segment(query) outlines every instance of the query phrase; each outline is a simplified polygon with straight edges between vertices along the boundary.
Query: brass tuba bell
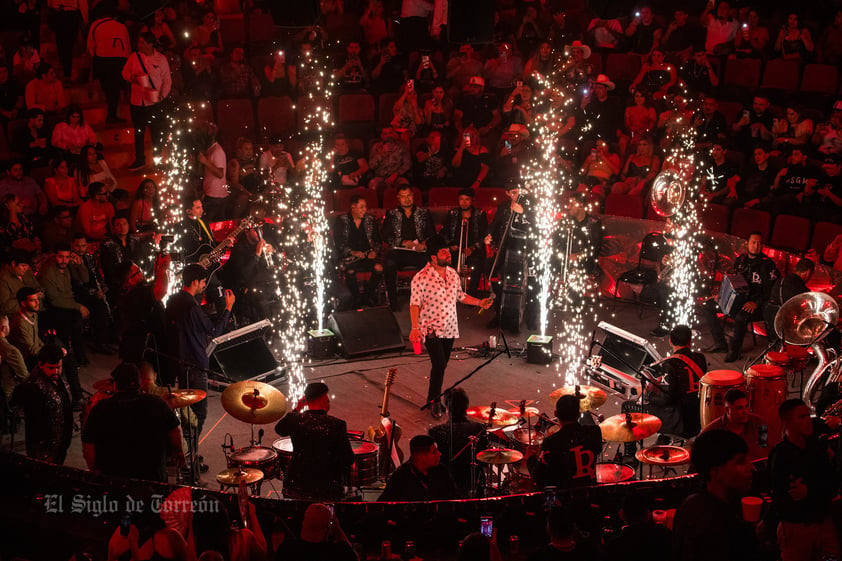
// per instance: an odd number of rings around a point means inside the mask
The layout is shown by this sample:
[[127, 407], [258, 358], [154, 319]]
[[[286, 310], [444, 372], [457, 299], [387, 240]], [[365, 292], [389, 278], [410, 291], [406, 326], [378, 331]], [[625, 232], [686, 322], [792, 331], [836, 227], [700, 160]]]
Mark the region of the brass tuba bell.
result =
[[829, 295], [821, 292], [807, 292], [795, 296], [786, 301], [777, 312], [774, 322], [774, 327], [777, 335], [787, 343], [794, 345], [811, 345], [827, 336], [832, 327], [836, 325], [839, 319], [839, 307], [835, 300]]

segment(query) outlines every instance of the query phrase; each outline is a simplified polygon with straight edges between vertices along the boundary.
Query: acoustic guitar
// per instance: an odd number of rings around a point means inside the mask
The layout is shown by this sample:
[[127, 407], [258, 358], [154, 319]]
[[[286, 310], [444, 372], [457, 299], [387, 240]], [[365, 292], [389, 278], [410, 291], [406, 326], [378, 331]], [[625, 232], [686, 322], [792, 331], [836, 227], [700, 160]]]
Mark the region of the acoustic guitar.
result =
[[247, 216], [241, 220], [240, 224], [227, 234], [225, 238], [213, 248], [207, 243], [202, 245], [185, 260], [188, 262], [194, 262], [202, 266], [207, 270], [209, 279], [220, 267], [219, 262], [231, 243], [237, 238], [242, 231], [254, 228], [260, 225], [259, 220], [251, 216]]
[[387, 373], [384, 386], [384, 392], [379, 421], [376, 426], [369, 426], [366, 432], [366, 439], [378, 443], [380, 451], [380, 475], [385, 476], [392, 472], [403, 462], [404, 455], [397, 444], [403, 434], [401, 427], [390, 418], [389, 407], [390, 391], [396, 377], [397, 368], [390, 368]]

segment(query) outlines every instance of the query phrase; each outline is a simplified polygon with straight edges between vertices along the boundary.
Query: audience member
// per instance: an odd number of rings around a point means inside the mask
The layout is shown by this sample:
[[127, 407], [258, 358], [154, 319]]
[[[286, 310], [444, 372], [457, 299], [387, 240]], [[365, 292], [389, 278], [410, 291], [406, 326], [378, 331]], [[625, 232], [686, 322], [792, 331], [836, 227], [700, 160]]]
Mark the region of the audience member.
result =
[[4, 315], [0, 315], [0, 390], [3, 394], [4, 404], [10, 403], [15, 388], [25, 381], [30, 374], [20, 350], [11, 342], [7, 339], [11, 333], [9, 316]]
[[29, 169], [47, 165], [48, 159], [52, 153], [52, 147], [49, 145], [45, 128], [45, 114], [42, 109], [36, 107], [28, 109], [26, 113], [27, 125], [19, 129], [11, 139], [11, 147], [23, 155]]
[[52, 132], [51, 145], [56, 149], [69, 156], [79, 156], [82, 149], [87, 145], [94, 145], [97, 141], [96, 135], [91, 127], [84, 120], [83, 114], [80, 106], [76, 104], [68, 105], [65, 120], [57, 124]]
[[784, 59], [789, 60], [802, 60], [814, 52], [814, 45], [809, 30], [805, 27], [800, 29], [799, 25], [798, 14], [790, 11], [787, 15], [787, 23], [780, 29], [773, 49]]
[[[83, 328], [83, 320], [88, 319], [90, 313], [89, 309], [77, 301], [74, 295], [68, 266], [71, 258], [71, 248], [60, 243], [56, 248], [56, 253], [42, 268], [39, 272], [39, 280], [44, 289], [45, 300], [49, 307], [45, 310], [45, 322], [47, 327], [52, 330], [61, 338], [69, 343], [76, 360], [81, 365], [89, 364], [82, 334]], [[81, 389], [71, 387], [75, 401], [81, 398]]]
[[26, 85], [25, 94], [25, 100], [27, 109], [40, 109], [45, 112], [56, 113], [61, 111], [66, 107], [67, 103], [63, 86], [52, 66], [46, 62], [42, 62], [38, 66], [36, 78], [32, 80]]
[[90, 184], [97, 182], [104, 183], [107, 192], [114, 192], [118, 187], [117, 182], [105, 159], [95, 146], [88, 145], [81, 148], [75, 171], [75, 177], [78, 183], [82, 198], [86, 198], [90, 196], [88, 190]]
[[219, 67], [219, 77], [221, 85], [221, 93], [226, 98], [256, 97], [260, 95], [261, 87], [260, 81], [251, 66], [245, 63], [245, 50], [241, 47], [235, 47], [231, 52], [229, 59]]
[[78, 229], [86, 235], [89, 240], [97, 242], [103, 240], [108, 235], [111, 222], [115, 214], [114, 206], [108, 201], [108, 194], [106, 186], [99, 182], [89, 184], [89, 199], [79, 206], [76, 216], [76, 222]]
[[381, 193], [385, 188], [397, 185], [398, 179], [406, 175], [411, 170], [411, 162], [408, 143], [399, 137], [392, 125], [382, 127], [379, 141], [374, 143], [371, 148], [369, 158], [370, 169], [373, 175], [368, 187]]
[[286, 537], [276, 551], [275, 556], [276, 561], [283, 561], [289, 559], [306, 559], [310, 561], [357, 561], [359, 557], [341, 527], [333, 507], [320, 503], [313, 503], [308, 506], [304, 514], [299, 540], [292, 536]]
[[410, 458], [406, 461], [392, 473], [383, 492], [378, 501], [415, 501], [452, 500], [458, 498], [457, 490], [451, 475], [445, 466], [441, 465], [440, 461], [442, 454], [438, 449], [435, 439], [431, 436], [421, 434], [413, 437], [410, 441]]
[[770, 451], [780, 439], [769, 430], [769, 421], [751, 412], [749, 406], [748, 397], [742, 389], [732, 388], [726, 392], [724, 399], [725, 413], [702, 428], [702, 433], [713, 431], [729, 431], [741, 437], [747, 447], [747, 459], [752, 462], [759, 459], [768, 457]]

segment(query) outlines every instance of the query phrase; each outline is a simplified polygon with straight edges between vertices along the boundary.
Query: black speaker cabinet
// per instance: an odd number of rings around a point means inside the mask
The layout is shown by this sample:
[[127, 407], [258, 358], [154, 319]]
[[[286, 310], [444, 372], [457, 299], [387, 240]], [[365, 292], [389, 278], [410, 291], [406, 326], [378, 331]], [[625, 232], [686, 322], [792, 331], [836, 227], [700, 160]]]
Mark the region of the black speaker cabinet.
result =
[[375, 307], [371, 308], [332, 313], [328, 320], [328, 327], [336, 336], [339, 342], [341, 354], [346, 357], [354, 357], [377, 352], [404, 349], [405, 343], [401, 330], [391, 310], [387, 307]]
[[285, 372], [279, 365], [274, 355], [268, 346], [264, 336], [271, 324], [268, 320], [263, 320], [230, 332], [216, 338], [211, 341], [206, 350], [211, 360], [211, 369], [216, 370], [219, 374], [209, 376], [223, 386], [232, 383], [249, 380], [268, 383], [284, 376]]
[[493, 42], [495, 19], [495, 2], [488, 0], [449, 0], [447, 25], [448, 39], [451, 43], [489, 43]]

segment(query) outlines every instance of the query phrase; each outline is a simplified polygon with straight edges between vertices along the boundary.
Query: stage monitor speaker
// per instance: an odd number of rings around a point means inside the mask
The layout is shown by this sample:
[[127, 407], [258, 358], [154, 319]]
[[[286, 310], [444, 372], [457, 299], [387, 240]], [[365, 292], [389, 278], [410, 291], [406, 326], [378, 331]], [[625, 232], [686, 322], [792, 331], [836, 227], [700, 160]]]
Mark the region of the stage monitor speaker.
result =
[[488, 0], [449, 0], [448, 7], [447, 29], [449, 43], [493, 43], [495, 20], [495, 2]]
[[208, 376], [223, 386], [232, 383], [249, 380], [254, 381], [269, 382], [284, 376], [284, 371], [279, 365], [274, 355], [268, 346], [264, 336], [271, 324], [268, 320], [263, 320], [230, 332], [213, 339], [207, 347], [206, 351], [211, 360], [211, 369], [218, 371], [218, 374]]
[[393, 314], [386, 306], [332, 313], [328, 320], [328, 327], [336, 336], [340, 345], [340, 353], [346, 357], [355, 357], [371, 353], [401, 349], [405, 349], [405, 342], [399, 326]]

